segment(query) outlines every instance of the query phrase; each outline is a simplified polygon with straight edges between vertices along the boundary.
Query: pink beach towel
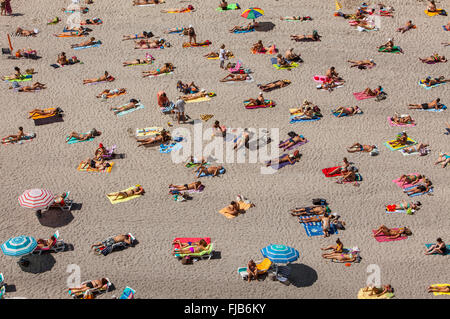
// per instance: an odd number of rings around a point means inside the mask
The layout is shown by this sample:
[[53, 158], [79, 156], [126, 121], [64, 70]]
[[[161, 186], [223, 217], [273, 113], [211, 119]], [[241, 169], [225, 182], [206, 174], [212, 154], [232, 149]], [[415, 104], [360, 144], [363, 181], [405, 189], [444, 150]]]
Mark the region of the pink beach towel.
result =
[[[197, 242], [201, 239], [203, 239], [207, 242], [208, 246], [211, 242], [211, 238], [209, 237], [203, 237], [199, 238], [175, 238], [172, 242], [179, 241], [182, 243]], [[178, 249], [180, 248], [179, 244], [174, 244], [173, 247], [174, 249]]]
[[366, 99], [374, 98], [377, 96], [372, 96], [368, 95], [363, 92], [355, 92], [357, 93], [353, 93], [353, 94], [358, 101]]
[[388, 121], [390, 126], [394, 127], [398, 126], [396, 127], [415, 127], [416, 125], [415, 123], [411, 124], [400, 124], [394, 123], [391, 119], [391, 117], [388, 117]]
[[[402, 185], [403, 181], [400, 181], [400, 178], [394, 180], [391, 182], [393, 182], [403, 189], [410, 187], [415, 185], [416, 184], [412, 185], [414, 184], [408, 184]], [[418, 173], [410, 173], [405, 175], [414, 175], [416, 176], [420, 174]]]
[[[379, 242], [397, 241], [407, 239], [407, 236], [401, 236], [397, 238], [393, 239], [387, 237], [387, 236], [381, 234], [374, 238]], [[375, 234], [376, 232], [376, 230], [372, 230], [372, 233]], [[391, 230], [398, 230], [398, 228], [394, 228]]]
[[329, 82], [330, 80], [330, 78], [326, 76], [316, 75], [315, 75], [313, 79], [314, 79], [315, 82], [320, 83]]

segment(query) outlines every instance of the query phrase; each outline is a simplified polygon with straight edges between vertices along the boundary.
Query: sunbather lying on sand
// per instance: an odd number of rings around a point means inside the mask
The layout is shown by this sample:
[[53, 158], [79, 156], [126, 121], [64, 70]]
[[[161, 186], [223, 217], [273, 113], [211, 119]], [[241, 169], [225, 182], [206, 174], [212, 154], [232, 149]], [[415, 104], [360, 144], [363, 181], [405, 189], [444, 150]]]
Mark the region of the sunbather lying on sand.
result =
[[441, 163], [442, 168], [445, 168], [450, 162], [450, 154], [448, 153], [440, 153], [438, 159], [434, 164], [436, 165], [440, 163]]
[[207, 243], [204, 239], [200, 239], [198, 242], [190, 243], [183, 243], [177, 240], [172, 244], [178, 244], [180, 248], [175, 248], [173, 252], [171, 253], [176, 254], [184, 254], [199, 253], [207, 249], [209, 245]]
[[365, 68], [372, 67], [376, 65], [373, 59], [368, 59], [370, 60], [348, 60], [348, 62], [352, 64], [351, 67]]
[[144, 64], [150, 64], [155, 60], [152, 55], [147, 54], [145, 58], [146, 59], [136, 59], [131, 61], [127, 61], [123, 62], [123, 66], [137, 65]]
[[280, 17], [280, 20], [288, 20], [305, 21], [312, 20], [312, 18], [308, 16], [300, 17], [302, 16], [288, 16], [284, 17]]
[[108, 283], [108, 281], [106, 278], [102, 278], [100, 279], [91, 281], [83, 284], [79, 287], [74, 288], [70, 288], [66, 291], [71, 291], [72, 294], [76, 294], [79, 293], [84, 292], [90, 289], [98, 289], [104, 287], [106, 287]]
[[428, 144], [420, 143], [417, 145], [415, 145], [402, 149], [402, 152], [410, 154], [413, 153], [419, 152], [421, 156], [427, 155], [429, 151], [428, 146], [430, 145]]
[[240, 81], [244, 81], [250, 78], [248, 74], [229, 74], [224, 78], [219, 81], [222, 82], [227, 82]]
[[121, 94], [126, 93], [126, 89], [124, 88], [121, 88], [117, 89], [106, 89], [101, 92], [101, 93], [96, 96], [98, 98], [109, 98], [113, 96]]
[[200, 98], [205, 97], [209, 95], [207, 91], [203, 89], [201, 91], [197, 93], [189, 94], [182, 96], [181, 97], [182, 100], [185, 101], [194, 100]]
[[443, 255], [447, 253], [447, 248], [445, 243], [440, 237], [436, 239], [436, 244], [435, 244], [431, 246], [426, 250], [425, 255], [438, 254], [439, 254]]
[[147, 49], [158, 48], [164, 45], [165, 44], [165, 40], [163, 39], [156, 39], [152, 40], [146, 39], [142, 39], [138, 41], [135, 41], [135, 49]]
[[110, 111], [111, 110], [115, 113], [113, 114], [118, 114], [118, 113], [133, 109], [133, 108], [137, 108], [139, 105], [139, 101], [135, 99], [131, 99], [128, 104], [124, 105], [125, 106], [115, 107], [110, 107]]
[[417, 104], [407, 104], [409, 105], [409, 109], [425, 109], [423, 110], [430, 109], [441, 109], [443, 108], [443, 104], [440, 104], [440, 98], [438, 98], [429, 103]]
[[197, 174], [196, 176], [197, 178], [203, 173], [206, 175], [217, 176], [219, 175], [219, 171], [223, 169], [223, 166], [212, 166], [206, 167], [202, 165], [200, 165], [194, 172], [198, 173]]
[[[112, 237], [111, 236], [111, 241], [110, 239], [111, 244], [121, 243], [121, 242], [131, 245], [133, 240], [132, 241], [132, 237], [128, 234], [123, 234]], [[95, 249], [96, 250], [101, 249], [99, 250], [106, 248], [106, 242], [99, 242], [92, 245], [91, 244], [91, 249]]]
[[426, 58], [419, 58], [420, 61], [424, 63], [430, 63], [447, 62], [447, 58], [446, 60], [445, 56], [440, 56], [440, 55], [436, 53], [431, 56]]
[[80, 141], [84, 141], [97, 136], [99, 136], [103, 133], [100, 131], [98, 131], [94, 128], [87, 133], [79, 134], [81, 133], [74, 132], [70, 133], [70, 135], [66, 138], [66, 142], [73, 138], [78, 140]]
[[185, 94], [189, 94], [199, 92], [199, 90], [198, 86], [196, 86], [194, 82], [189, 83], [191, 84], [185, 83], [181, 82], [183, 81], [178, 81], [177, 84], [177, 89], [181, 92]]
[[174, 67], [172, 63], [165, 63], [164, 66], [159, 69], [154, 70], [144, 71], [142, 73], [144, 78], [148, 76], [153, 75], [153, 76], [172, 72], [174, 69]]
[[321, 222], [322, 224], [322, 228], [324, 233], [324, 237], [329, 237], [330, 226], [330, 222], [331, 218], [329, 214], [326, 211], [323, 216], [311, 217], [305, 218], [303, 219], [299, 219], [299, 222], [302, 223], [317, 222]]
[[106, 70], [104, 74], [98, 78], [94, 78], [88, 79], [83, 80], [83, 84], [85, 84], [99, 82], [109, 81], [110, 82], [114, 80], [114, 79]]
[[146, 39], [150, 38], [154, 36], [152, 32], [151, 31], [147, 32], [148, 31], [143, 31], [142, 33], [129, 35], [123, 35], [123, 37], [122, 41], [126, 40], [139, 39]]
[[22, 139], [25, 135], [25, 133], [23, 131], [23, 127], [19, 127], [18, 129], [19, 129], [18, 133], [16, 134], [9, 135], [3, 138], [2, 139], [2, 143], [9, 142], [16, 142]]
[[121, 199], [127, 198], [128, 197], [137, 195], [141, 195], [145, 193], [145, 191], [142, 186], [137, 186], [134, 188], [129, 190], [111, 193], [107, 194], [108, 197], [113, 196], [115, 196], [114, 201], [120, 198]]
[[438, 77], [440, 78], [432, 78], [429, 76], [422, 82], [424, 84], [428, 87], [430, 87], [437, 84], [445, 83], [450, 81], [450, 79], [445, 79], [445, 77], [443, 76]]
[[258, 86], [262, 91], [266, 92], [270, 91], [274, 89], [281, 88], [289, 85], [292, 82], [289, 80], [277, 80], [277, 81], [263, 85], [259, 84]]
[[291, 215], [294, 216], [316, 215], [322, 215], [326, 213], [330, 213], [331, 211], [328, 206], [322, 205], [318, 205], [314, 206], [307, 207], [292, 209], [291, 211]]
[[262, 92], [260, 92], [258, 98], [254, 99], [250, 98], [248, 103], [247, 106], [254, 106], [265, 105], [265, 99]]
[[416, 194], [425, 193], [429, 191], [432, 187], [432, 183], [430, 180], [426, 179], [423, 181], [426, 183], [417, 186], [407, 191], [403, 191], [409, 196]]
[[344, 113], [345, 114], [348, 116], [352, 116], [353, 115], [362, 113], [361, 109], [357, 106], [351, 107], [345, 107], [339, 106], [334, 112], [334, 113], [338, 113], [337, 118], [342, 117]]
[[405, 33], [407, 31], [411, 29], [417, 28], [416, 27], [412, 22], [410, 19], [406, 24], [405, 26], [401, 27], [400, 27], [395, 31]]
[[358, 143], [356, 143], [351, 146], [347, 148], [347, 151], [351, 153], [360, 152], [371, 152], [375, 149], [378, 148], [374, 145], [365, 145]]
[[30, 36], [35, 36], [37, 35], [39, 31], [38, 29], [30, 30], [26, 30], [19, 27], [16, 30], [15, 35], [18, 36], [25, 36], [23, 37]]
[[414, 124], [415, 122], [410, 115], [406, 114], [402, 115], [395, 114], [394, 116], [390, 118], [393, 123], [402, 125], [409, 124]]
[[411, 230], [409, 228], [405, 227], [400, 228], [396, 229], [390, 229], [384, 225], [381, 225], [376, 231], [373, 235], [374, 238], [379, 236], [380, 235], [386, 236], [390, 239], [395, 239], [402, 236], [406, 237], [407, 236], [411, 236], [412, 234]]
[[29, 110], [29, 115], [28, 117], [29, 119], [36, 116], [43, 116], [48, 115], [53, 116], [59, 114], [60, 114], [63, 112], [61, 108], [58, 107], [50, 110], [48, 110], [34, 109], [30, 111]]
[[9, 89], [18, 88], [16, 89], [20, 92], [30, 92], [42, 89], [46, 89], [46, 84], [43, 84], [39, 82], [35, 82], [30, 86], [24, 86], [22, 87], [19, 85], [15, 87], [13, 83], [13, 86]]
[[429, 293], [433, 292], [450, 293], [450, 285], [446, 285], [448, 286], [434, 286], [436, 287], [430, 286], [427, 288]]
[[78, 44], [73, 44], [72, 43], [71, 48], [73, 48], [88, 46], [93, 45], [99, 42], [95, 40], [95, 37], [91, 37], [90, 40], [82, 42]]
[[194, 7], [191, 5], [189, 5], [185, 8], [172, 8], [164, 10], [161, 10], [161, 13], [182, 13], [186, 12], [195, 11]]
[[203, 186], [201, 182], [199, 181], [188, 184], [180, 185], [178, 185], [170, 184], [169, 187], [175, 189], [179, 191], [196, 190]]
[[141, 143], [137, 146], [139, 147], [147, 145], [156, 145], [161, 144], [165, 142], [170, 141], [171, 139], [170, 133], [163, 129], [161, 132], [161, 133], [154, 137], [150, 137], [145, 139], [138, 139], [136, 138], [138, 143]]
[[256, 22], [252, 22], [245, 26], [234, 26], [231, 30], [230, 28], [229, 32], [232, 33], [236, 31], [248, 31], [253, 29], [259, 24]]
[[393, 291], [393, 289], [391, 285], [385, 285], [381, 287], [370, 287], [368, 286], [362, 289], [363, 292], [369, 292], [368, 296], [375, 296], [379, 297], [387, 293], [392, 293]]
[[290, 134], [290, 138], [286, 141], [284, 142], [280, 142], [279, 147], [283, 149], [283, 151], [285, 151], [296, 144], [301, 142], [305, 142], [306, 140], [303, 135], [299, 135], [294, 132], [289, 132], [294, 134]]
[[321, 41], [320, 39], [321, 37], [316, 30], [314, 30], [312, 35], [291, 35], [291, 40], [300, 41]]
[[158, 0], [133, 0], [133, 4], [134, 6], [139, 5], [154, 4], [158, 4], [161, 2]]
[[299, 161], [301, 157], [301, 155], [297, 149], [292, 155], [286, 154], [282, 155], [277, 159], [267, 161], [265, 165], [268, 167], [272, 165], [279, 165], [283, 163], [288, 162], [291, 164], [293, 164]]
[[337, 238], [336, 243], [336, 245], [333, 245], [323, 248], [320, 249], [324, 251], [328, 250], [332, 250], [332, 252], [330, 252], [322, 254], [322, 258], [323, 257], [337, 253], [342, 253], [343, 251], [343, 243], [339, 240], [341, 239]]
[[407, 174], [409, 175], [403, 175], [399, 178], [399, 182], [402, 182], [402, 186], [407, 185], [405, 184], [410, 184], [412, 185], [417, 184], [417, 183], [425, 178], [425, 176], [420, 174], [416, 175], [412, 174]]

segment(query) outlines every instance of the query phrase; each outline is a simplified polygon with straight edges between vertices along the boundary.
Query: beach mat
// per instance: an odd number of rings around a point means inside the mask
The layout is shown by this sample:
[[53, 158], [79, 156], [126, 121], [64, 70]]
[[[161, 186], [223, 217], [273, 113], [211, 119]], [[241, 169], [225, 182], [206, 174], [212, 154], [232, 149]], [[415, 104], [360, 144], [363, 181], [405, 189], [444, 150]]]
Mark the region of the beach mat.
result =
[[[220, 175], [224, 174], [226, 170], [224, 169], [226, 168], [223, 168], [218, 171], [218, 175]], [[203, 172], [199, 175], [199, 177], [203, 177], [207, 176], [210, 177], [213, 175], [209, 174], [207, 175]], [[196, 174], [198, 174], [197, 172]]]
[[232, 10], [236, 10], [240, 9], [239, 4], [237, 3], [231, 3], [229, 4], [228, 4], [226, 9], [224, 9], [220, 7], [216, 8], [216, 11], [222, 12]]
[[[117, 200], [113, 200], [115, 196], [110, 196], [106, 195], [106, 196], [109, 200], [111, 204], [115, 204], [129, 201], [135, 198], [142, 196], [143, 195], [137, 195], [129, 196], [125, 198], [118, 198]], [[135, 188], [135, 186], [133, 186], [119, 192], [125, 192], [127, 191]]]
[[441, 112], [447, 109], [446, 105], [442, 105], [442, 108], [438, 109], [417, 109], [420, 111], [437, 112]]
[[144, 105], [140, 103], [138, 103], [136, 108], [134, 108], [124, 111], [117, 113], [114, 115], [121, 116], [122, 116], [144, 108]]
[[383, 48], [379, 48], [378, 51], [378, 52], [389, 53], [401, 53], [401, 48], [398, 46], [394, 46], [392, 50], [393, 51], [384, 51], [384, 49]]
[[79, 50], [89, 48], [97, 47], [101, 46], [102, 43], [100, 42], [97, 43], [92, 45], [87, 46], [83, 46], [72, 48], [75, 50]]
[[[450, 245], [446, 245], [446, 250], [444, 254], [444, 256], [446, 255], [450, 255]], [[425, 247], [428, 249], [432, 246], [436, 244], [428, 243], [430, 244], [425, 244]], [[431, 255], [438, 255], [440, 254], [434, 253]]]
[[[219, 213], [229, 219], [232, 219], [240, 215], [241, 214], [235, 215], [230, 214], [228, 209], [227, 208], [228, 206], [224, 208], [220, 210], [219, 209]], [[246, 211], [252, 207], [251, 203], [246, 203], [242, 201], [237, 202], [239, 209]]]
[[1, 144], [7, 146], [5, 145], [22, 144], [25, 142], [29, 142], [33, 140], [36, 136], [36, 134], [34, 133], [28, 133], [20, 139], [20, 140], [16, 142], [12, 142], [9, 140], [7, 141], [4, 139], [1, 140]]
[[211, 99], [211, 97], [207, 96], [203, 97], [202, 97], [191, 100], [185, 101], [185, 103], [195, 103], [199, 102], [210, 101]]
[[[322, 223], [320, 222], [310, 222], [306, 223], [301, 223], [303, 226], [308, 237], [320, 236], [324, 236], [324, 233], [322, 227]], [[330, 235], [337, 234], [338, 234], [338, 231], [334, 225], [331, 225], [330, 228], [329, 233]], [[319, 217], [316, 215], [311, 215], [309, 216], [299, 216], [299, 220], [308, 218], [313, 217]]]
[[[413, 194], [411, 195], [407, 195], [410, 197], [414, 197], [423, 195], [428, 194], [433, 192], [433, 188], [430, 188], [428, 191], [420, 193]], [[415, 187], [421, 184], [419, 182], [418, 184], [404, 189], [404, 190], [406, 194], [406, 191], [410, 190]]]
[[429, 90], [436, 87], [446, 84], [447, 83], [438, 83], [430, 86], [426, 86], [424, 83], [425, 80], [423, 79], [419, 80], [418, 83], [419, 85], [427, 90]]
[[[393, 239], [387, 237], [389, 236], [379, 235], [376, 237], [375, 238], [377, 242], [380, 242], [398, 241], [402, 240], [407, 239], [407, 236], [401, 236], [397, 238]], [[376, 232], [376, 230], [372, 230], [372, 233], [375, 234]], [[392, 230], [398, 230], [398, 228], [392, 228]]]
[[[334, 112], [336, 111], [332, 110], [332, 114], [336, 117], [338, 117], [339, 116], [339, 112]], [[340, 118], [344, 117], [348, 117], [349, 115], [345, 113], [342, 113], [340, 116]], [[350, 116], [352, 116], [364, 114], [363, 113], [361, 110], [360, 112], [353, 115]]]
[[92, 168], [87, 165], [87, 166], [83, 168], [81, 167], [85, 164], [82, 163], [81, 162], [77, 168], [78, 171], [91, 172], [99, 172], [110, 173], [112, 169], [113, 165], [114, 167], [114, 162], [109, 162], [110, 166], [104, 170], [102, 170], [102, 171], [96, 168]]
[[182, 144], [177, 142], [173, 142], [169, 144], [160, 144], [159, 148], [159, 152], [162, 153], [169, 153], [173, 151], [176, 151], [182, 148]]
[[372, 98], [374, 98], [377, 96], [372, 96], [368, 95], [363, 92], [357, 92], [352, 94], [354, 95], [354, 96], [358, 101]]
[[194, 43], [184, 42], [182, 45], [183, 48], [196, 47], [204, 47], [208, 46], [212, 44], [212, 42], [208, 40], [205, 41], [200, 43]]
[[317, 121], [321, 119], [321, 117], [316, 116], [318, 117], [308, 118], [302, 118], [301, 116], [291, 115], [289, 124], [290, 123], [291, 124], [299, 122]]
[[248, 106], [248, 105], [250, 102], [250, 100], [246, 100], [243, 102], [246, 109], [266, 108], [270, 108], [275, 106], [275, 104], [272, 100], [266, 99], [265, 98], [265, 103], [264, 105], [252, 106]]
[[145, 77], [151, 78], [160, 76], [164, 75], [173, 74], [173, 71], [169, 72], [167, 72], [155, 75], [146, 75]]
[[38, 126], [43, 125], [56, 123], [60, 122], [64, 122], [63, 118], [61, 115], [57, 115], [55, 116], [44, 118], [33, 119], [34, 121], [35, 126]]
[[392, 151], [400, 150], [401, 149], [417, 144], [417, 142], [411, 138], [409, 137], [408, 136], [407, 143], [408, 144], [401, 146], [397, 146], [393, 147], [391, 144], [397, 140], [386, 141], [388, 142], [383, 143], [386, 147]]
[[434, 12], [429, 12], [428, 10], [424, 10], [425, 14], [431, 17], [439, 15], [447, 16], [447, 14], [445, 10], [441, 8], [440, 9], [436, 9], [436, 11]]
[[20, 82], [31, 81], [33, 76], [31, 74], [21, 75], [18, 79], [11, 78], [9, 77], [5, 77], [4, 81], [7, 82], [11, 83], [14, 82]]
[[337, 173], [331, 175], [330, 172], [334, 171], [336, 169], [341, 167], [339, 166], [337, 167], [333, 167], [322, 169], [322, 173], [326, 176], [324, 177], [335, 177], [340, 176], [342, 175], [340, 171]]
[[248, 30], [234, 30], [233, 33], [237, 34], [241, 34], [253, 32], [256, 30], [253, 28], [252, 28]]
[[[394, 183], [398, 186], [402, 188], [403, 189], [409, 188], [410, 187], [415, 186], [417, 185], [407, 184], [406, 184], [402, 186], [403, 181], [402, 183], [399, 178], [396, 179], [391, 181]], [[412, 175], [417, 176], [421, 174], [418, 173], [409, 173], [404, 175]]]

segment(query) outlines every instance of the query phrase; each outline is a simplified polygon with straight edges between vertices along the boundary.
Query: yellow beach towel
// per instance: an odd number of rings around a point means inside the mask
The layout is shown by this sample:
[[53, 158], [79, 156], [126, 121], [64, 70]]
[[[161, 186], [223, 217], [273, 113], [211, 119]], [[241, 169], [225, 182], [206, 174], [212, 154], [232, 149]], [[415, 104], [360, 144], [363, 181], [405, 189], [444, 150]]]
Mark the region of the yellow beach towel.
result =
[[291, 115], [303, 115], [303, 113], [299, 111], [298, 112], [298, 108], [290, 108], [289, 111]]
[[[137, 195], [129, 196], [125, 198], [120, 198], [120, 197], [116, 200], [112, 200], [116, 197], [114, 196], [110, 196], [106, 195], [109, 200], [110, 200], [111, 204], [115, 204], [119, 203], [126, 202], [133, 199], [141, 196], [142, 195]], [[125, 192], [127, 191], [135, 188], [135, 186], [133, 186], [126, 189], [121, 191], [121, 192]]]
[[136, 136], [138, 137], [147, 136], [151, 136], [155, 135], [160, 134], [163, 129], [162, 127], [148, 127], [146, 128], [137, 128], [136, 131]]
[[[230, 214], [229, 211], [228, 206], [218, 211], [227, 218], [230, 219], [237, 217], [237, 215]], [[254, 206], [250, 203], [246, 203], [242, 201], [239, 201], [238, 203], [239, 209], [247, 211], [250, 208]]]
[[[41, 119], [55, 116], [53, 115], [48, 114], [46, 115], [36, 115], [32, 116], [33, 121], [34, 120], [37, 119]], [[42, 110], [46, 112], [55, 110], [57, 108], [47, 108]], [[30, 111], [29, 113], [30, 117], [32, 113]]]
[[[411, 138], [409, 136], [407, 140], [407, 145], [401, 145], [396, 143], [396, 140], [387, 141], [386, 143], [394, 150], [398, 150], [404, 148], [408, 146], [411, 146], [417, 144], [417, 142]], [[397, 146], [392, 146], [395, 145]]]
[[202, 97], [195, 99], [186, 101], [186, 103], [192, 103], [199, 102], [208, 101], [212, 99], [208, 96], [204, 96], [206, 97]]
[[438, 15], [444, 10], [442, 9], [436, 9], [436, 12], [430, 12], [427, 10], [424, 11], [427, 15], [431, 17], [434, 16]]
[[[431, 285], [431, 287], [439, 287], [450, 286], [450, 284], [433, 284], [435, 285]], [[436, 292], [432, 293], [436, 296], [439, 295], [450, 295], [450, 293], [438, 292]]]
[[394, 293], [386, 293], [380, 296], [369, 296], [370, 291], [364, 292], [363, 289], [365, 288], [361, 288], [358, 293], [357, 299], [389, 299], [394, 297]]
[[114, 162], [109, 162], [110, 166], [104, 170], [100, 170], [96, 168], [92, 168], [88, 165], [82, 163], [81, 162], [77, 168], [78, 171], [95, 172], [101, 172], [110, 173], [112, 169], [113, 165], [114, 167]]

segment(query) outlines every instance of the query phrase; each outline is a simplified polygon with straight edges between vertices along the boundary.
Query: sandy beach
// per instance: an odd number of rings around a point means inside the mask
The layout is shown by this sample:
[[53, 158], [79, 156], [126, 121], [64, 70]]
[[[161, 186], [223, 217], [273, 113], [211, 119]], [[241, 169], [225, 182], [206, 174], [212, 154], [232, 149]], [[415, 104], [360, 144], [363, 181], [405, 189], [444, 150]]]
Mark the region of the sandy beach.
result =
[[[136, 298], [356, 298], [359, 289], [366, 286], [368, 265], [379, 265], [382, 284], [392, 284], [396, 298], [449, 298], [428, 293], [426, 289], [430, 284], [450, 283], [448, 265], [450, 256], [424, 256], [426, 243], [434, 243], [439, 236], [450, 245], [450, 220], [446, 214], [450, 205], [449, 169], [434, 164], [440, 152], [450, 152], [449, 136], [444, 134], [450, 111], [430, 112], [408, 109], [408, 103], [422, 104], [440, 98], [442, 103], [450, 106], [449, 83], [427, 90], [418, 85], [419, 80], [428, 77], [449, 76], [449, 63], [425, 64], [418, 60], [436, 53], [449, 56], [449, 48], [440, 43], [449, 41], [449, 34], [441, 27], [449, 22], [448, 16], [425, 16], [426, 2], [391, 0], [385, 4], [395, 8], [394, 17], [382, 17], [380, 31], [359, 32], [343, 18], [334, 16], [335, 1], [240, 0], [242, 10], [216, 12], [219, 1], [167, 1], [163, 4], [145, 7], [133, 6], [131, 0], [116, 2], [95, 0], [81, 19], [99, 17], [104, 24], [91, 26], [90, 35], [103, 42], [100, 47], [74, 51], [69, 46], [89, 38], [58, 38], [68, 16], [61, 11], [70, 1], [12, 0], [13, 17], [0, 16], [1, 48], [9, 47], [5, 33], [13, 33], [17, 27], [40, 30], [36, 37], [11, 37], [13, 49], [32, 47], [42, 58], [37, 60], [0, 58], [0, 75], [13, 74], [15, 65], [22, 70], [34, 68], [33, 80], [21, 84], [45, 83], [48, 88], [35, 93], [15, 92], [2, 82], [0, 100], [2, 107], [0, 136], [15, 134], [19, 126], [37, 135], [32, 141], [14, 145], [0, 145], [0, 244], [19, 234], [46, 239], [58, 229], [64, 242], [74, 247], [67, 251], [33, 256], [32, 271], [21, 271], [16, 258], [0, 254], [0, 271], [16, 290], [7, 293], [7, 297], [46, 298], [71, 298], [66, 291], [70, 265], [79, 265], [81, 281], [108, 277], [116, 289], [97, 298], [119, 296], [126, 285], [136, 290]], [[273, 174], [261, 174], [262, 163], [215, 163], [227, 169], [224, 175], [196, 179], [192, 169], [173, 162], [171, 154], [162, 154], [155, 148], [138, 147], [126, 129], [160, 126], [172, 130], [182, 126], [193, 134], [193, 124], [179, 124], [159, 111], [157, 93], [164, 90], [173, 102], [180, 94], [175, 87], [178, 80], [196, 83], [199, 87], [217, 93], [210, 101], [186, 104], [186, 114], [197, 121], [201, 114], [215, 114], [211, 120], [202, 123], [204, 132], [217, 120], [229, 128], [279, 129], [279, 140], [285, 140], [291, 130], [306, 137], [309, 142], [298, 148], [302, 156], [298, 163], [284, 167]], [[238, 276], [237, 269], [246, 266], [249, 259], [263, 260], [260, 249], [271, 244], [288, 245], [300, 251], [300, 258], [293, 263], [289, 287], [269, 280], [247, 283]], [[288, 211], [294, 207], [311, 206], [313, 198], [324, 198], [347, 225], [338, 235], [308, 237], [302, 225]], [[68, 190], [78, 209], [67, 212], [51, 209], [38, 220], [33, 211], [20, 206], [17, 199], [26, 189], [45, 188], [57, 195]], [[214, 258], [183, 265], [171, 255], [172, 242], [175, 237], [210, 237], [216, 249]], [[209, 52], [218, 51], [222, 44], [236, 56], [230, 62], [241, 60], [245, 68], [252, 69], [253, 83], [223, 83], [219, 81], [229, 73], [219, 68], [219, 61], [202, 57]], [[81, 161], [93, 155], [98, 143], [117, 146], [116, 152], [126, 155], [116, 161], [110, 173], [81, 172], [76, 169]], [[290, 71], [274, 69], [269, 60], [275, 55], [251, 54], [250, 47], [260, 39], [266, 46], [275, 45], [282, 54], [292, 46], [305, 62]], [[391, 180], [417, 171], [432, 180], [433, 194], [410, 198]], [[412, 139], [430, 145], [431, 153], [426, 156], [405, 156], [382, 145], [405, 129]], [[320, 248], [334, 244], [338, 237], [346, 247], [359, 247], [362, 260], [348, 267], [322, 258]], [[321, 169], [340, 165], [344, 156], [355, 164], [363, 178], [359, 186], [336, 183], [322, 174]], [[90, 246], [111, 236], [130, 232], [138, 239], [138, 245], [102, 257], [92, 253]], [[291, 85], [263, 94], [277, 103], [273, 108], [245, 109], [242, 101], [259, 96], [259, 85], [280, 79], [290, 79]], [[266, 13], [256, 21], [273, 26], [270, 30], [238, 34], [228, 32], [234, 25], [246, 25], [249, 21], [240, 16], [243, 10], [256, 5]], [[172, 46], [154, 50], [135, 50], [133, 40], [123, 41], [121, 36], [145, 31], [167, 40]], [[305, 98], [320, 107], [324, 118], [311, 122], [289, 123], [289, 108], [299, 107]], [[64, 110], [64, 122], [37, 126], [27, 117], [30, 109], [59, 107]], [[204, 192], [192, 194], [193, 200], [177, 203], [168, 192], [168, 185], [190, 183], [199, 179], [205, 186]], [[413, 234], [406, 241], [376, 242], [371, 231], [381, 226], [410, 228]], [[316, 89], [315, 75], [323, 75], [332, 65], [346, 81], [344, 86], [329, 92]], [[242, 194], [256, 205], [235, 219], [227, 219], [218, 212], [238, 195]], [[164, 33], [168, 28], [194, 26], [198, 41], [212, 41], [209, 47], [181, 48], [189, 37]], [[145, 195], [129, 201], [112, 205], [105, 194], [126, 189], [138, 183], [145, 188]], [[385, 213], [385, 205], [403, 201], [421, 201], [423, 207], [413, 215]], [[86, 132], [95, 127], [103, 134], [91, 141], [68, 145], [64, 138], [72, 132]], [[381, 85], [388, 98], [379, 102], [372, 99], [359, 101], [351, 94]], [[108, 108], [126, 104], [132, 98], [140, 100], [144, 108], [123, 116], [115, 116]], [[417, 124], [414, 128], [391, 127], [386, 118], [395, 114], [411, 114]], [[173, 74], [143, 79], [140, 72], [162, 67], [168, 61], [176, 67]], [[378, 146], [379, 156], [347, 152], [346, 148], [357, 142]], [[337, 106], [357, 106], [363, 110], [363, 114], [336, 119], [331, 113]], [[75, 56], [84, 63], [55, 69], [50, 67], [62, 51], [69, 57]], [[143, 57], [147, 51], [156, 59], [152, 65], [123, 67], [121, 62]], [[296, 42], [290, 40], [290, 34], [310, 34], [316, 29], [322, 37], [320, 42]], [[379, 53], [376, 49], [392, 37], [405, 54]], [[102, 90], [126, 87], [128, 94], [103, 101], [96, 97]], [[115, 78], [114, 82], [85, 86], [81, 80], [101, 76], [106, 69]], [[375, 59], [376, 66], [368, 71], [351, 68], [347, 60]], [[185, 7], [190, 3], [196, 10], [190, 13], [164, 14], [159, 10]], [[343, 12], [354, 13], [360, 2], [341, 0]], [[281, 21], [279, 17], [292, 15], [311, 16], [313, 21]], [[417, 28], [402, 34], [394, 31], [411, 19]], [[438, 7], [450, 11], [450, 0], [437, 2]], [[46, 25], [56, 15], [63, 20], [57, 25]]]

